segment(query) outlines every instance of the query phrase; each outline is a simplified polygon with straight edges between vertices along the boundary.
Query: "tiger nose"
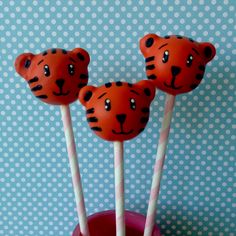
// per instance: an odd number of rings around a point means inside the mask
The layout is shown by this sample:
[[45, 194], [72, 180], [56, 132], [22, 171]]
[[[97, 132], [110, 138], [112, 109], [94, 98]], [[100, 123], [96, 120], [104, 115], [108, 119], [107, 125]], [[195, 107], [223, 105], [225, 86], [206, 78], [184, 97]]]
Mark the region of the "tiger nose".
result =
[[56, 83], [59, 88], [62, 88], [64, 84], [65, 80], [63, 79], [60, 79], [56, 80]]
[[119, 123], [122, 124], [124, 123], [126, 118], [126, 114], [120, 114], [116, 115], [116, 117]]
[[171, 69], [172, 75], [174, 76], [178, 75], [181, 71], [181, 68], [176, 66], [172, 66]]

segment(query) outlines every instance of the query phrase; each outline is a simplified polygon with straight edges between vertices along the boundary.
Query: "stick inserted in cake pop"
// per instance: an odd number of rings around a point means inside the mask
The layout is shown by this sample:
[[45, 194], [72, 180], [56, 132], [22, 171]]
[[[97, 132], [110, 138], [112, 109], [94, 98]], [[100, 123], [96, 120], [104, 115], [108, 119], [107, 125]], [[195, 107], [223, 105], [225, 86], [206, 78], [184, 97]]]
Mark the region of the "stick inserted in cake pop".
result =
[[114, 141], [114, 164], [115, 184], [115, 188], [116, 208], [116, 217], [117, 223], [116, 221], [117, 229], [117, 235], [121, 235], [121, 236], [125, 235], [125, 220], [124, 213], [125, 209], [124, 192], [124, 173], [123, 150], [123, 142], [118, 141]]
[[86, 110], [87, 120], [91, 129], [101, 138], [110, 141], [114, 141], [114, 159], [115, 181], [116, 211], [116, 236], [125, 236], [124, 201], [124, 185], [123, 152], [123, 143], [125, 140], [129, 140], [140, 134], [144, 129], [149, 119], [150, 105], [155, 96], [155, 87], [151, 81], [144, 80], [134, 84], [124, 82], [120, 82], [107, 83], [99, 87], [89, 86], [85, 86], [81, 91], [79, 97], [80, 102], [85, 106]]
[[157, 88], [167, 93], [165, 108], [159, 143], [154, 170], [146, 221], [144, 236], [151, 236], [151, 235], [155, 221], [157, 201], [159, 196], [161, 176], [162, 176], [164, 162], [169, 133], [172, 114], [174, 107], [175, 96], [182, 93], [190, 92], [198, 86], [203, 78], [206, 64], [214, 58], [216, 52], [215, 47], [209, 42], [199, 43], [189, 38], [177, 35], [161, 37], [155, 34], [149, 34], [140, 39], [140, 49], [145, 58], [147, 78], [153, 81]]
[[53, 48], [36, 55], [29, 53], [25, 53], [18, 56], [15, 62], [16, 71], [26, 80], [33, 94], [43, 102], [54, 105], [60, 105], [65, 134], [71, 172], [79, 221], [81, 232], [83, 236], [89, 236], [89, 233], [86, 214], [81, 180], [73, 132], [69, 104], [73, 102], [77, 99], [80, 89], [86, 85], [88, 80], [88, 73], [89, 55], [83, 48], [76, 48], [71, 51], [57, 48]]

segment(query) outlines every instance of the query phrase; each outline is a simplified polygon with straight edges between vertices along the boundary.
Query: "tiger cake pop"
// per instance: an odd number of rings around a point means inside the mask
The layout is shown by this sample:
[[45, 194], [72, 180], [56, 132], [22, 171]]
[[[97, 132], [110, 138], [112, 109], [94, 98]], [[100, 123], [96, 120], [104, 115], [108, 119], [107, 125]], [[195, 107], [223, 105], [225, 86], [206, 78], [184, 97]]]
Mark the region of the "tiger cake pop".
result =
[[145, 58], [147, 78], [153, 81], [157, 88], [169, 94], [176, 95], [189, 92], [198, 87], [203, 78], [205, 70], [206, 64], [213, 59], [216, 53], [215, 47], [211, 43], [207, 42], [200, 43], [193, 40], [193, 39], [177, 35], [161, 37], [155, 34], [148, 34], [140, 40], [140, 50]]
[[25, 53], [22, 54], [17, 57], [15, 62], [15, 66], [17, 73], [23, 77], [27, 82], [30, 88], [34, 95], [42, 101], [49, 104], [56, 105], [67, 105], [73, 102], [77, 99], [80, 89], [87, 84], [88, 80], [88, 66], [90, 58], [88, 53], [84, 49], [80, 48], [76, 48], [71, 51], [66, 50], [57, 48], [49, 49], [39, 54]]
[[43, 102], [52, 105], [60, 105], [68, 153], [74, 190], [81, 233], [85, 236], [89, 236], [89, 232], [88, 227], [81, 180], [77, 157], [70, 113], [69, 104], [73, 102], [77, 99], [80, 89], [86, 85], [88, 81], [88, 66], [90, 59], [89, 55], [86, 50], [80, 48], [76, 48], [70, 51], [58, 48], [52, 48], [38, 54], [28, 53], [24, 53], [18, 56], [15, 61], [15, 68], [18, 74], [26, 80], [33, 94]]
[[79, 95], [79, 99], [83, 106], [85, 106], [87, 119], [90, 127], [99, 137], [108, 141], [123, 141], [131, 139], [135, 137], [144, 130], [149, 118], [149, 106], [155, 96], [155, 88], [152, 82], [144, 80], [135, 84], [131, 84], [126, 82], [117, 82], [107, 83], [99, 87], [89, 86], [85, 86], [81, 91]]
[[81, 91], [79, 95], [79, 100], [86, 109], [87, 120], [91, 129], [101, 138], [110, 141], [114, 141], [114, 158], [115, 180], [116, 212], [116, 236], [125, 236], [124, 204], [124, 190], [123, 155], [123, 141], [129, 140], [135, 137], [143, 131], [148, 121], [149, 117], [150, 105], [155, 96], [155, 87], [151, 81], [144, 80], [134, 84], [119, 81], [117, 82], [107, 83], [99, 87], [89, 86], [85, 86]]
[[171, 121], [175, 100], [175, 96], [181, 94], [189, 92], [198, 87], [202, 80], [204, 75], [206, 64], [212, 60], [216, 53], [216, 49], [211, 43], [207, 42], [200, 43], [186, 37], [177, 35], [173, 35], [162, 37], [155, 34], [146, 34], [140, 41], [140, 49], [145, 59], [146, 67], [146, 72], [147, 78], [153, 81], [157, 89], [159, 89], [167, 93], [164, 113], [157, 152], [151, 189], [144, 234], [144, 236], [151, 236], [152, 231], [155, 223], [156, 207], [160, 189], [160, 183], [163, 170], [166, 149], [167, 147]]

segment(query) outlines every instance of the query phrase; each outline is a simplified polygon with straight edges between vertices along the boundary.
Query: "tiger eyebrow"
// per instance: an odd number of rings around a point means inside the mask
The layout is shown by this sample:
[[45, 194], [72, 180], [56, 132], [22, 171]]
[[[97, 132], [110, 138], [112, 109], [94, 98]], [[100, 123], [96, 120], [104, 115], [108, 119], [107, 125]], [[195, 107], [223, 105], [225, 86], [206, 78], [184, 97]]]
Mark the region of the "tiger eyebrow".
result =
[[68, 58], [75, 63], [77, 62], [71, 57]]
[[141, 95], [139, 93], [134, 90], [129, 90], [132, 92], [137, 95]]
[[42, 58], [41, 62], [40, 60], [37, 65], [41, 64], [44, 60]]
[[167, 43], [164, 44], [157, 49], [159, 49], [163, 48], [165, 46], [169, 44]]
[[103, 96], [107, 94], [106, 92], [104, 93], [97, 98], [99, 99], [103, 97]]
[[197, 54], [200, 55], [198, 51], [194, 48], [191, 49]]

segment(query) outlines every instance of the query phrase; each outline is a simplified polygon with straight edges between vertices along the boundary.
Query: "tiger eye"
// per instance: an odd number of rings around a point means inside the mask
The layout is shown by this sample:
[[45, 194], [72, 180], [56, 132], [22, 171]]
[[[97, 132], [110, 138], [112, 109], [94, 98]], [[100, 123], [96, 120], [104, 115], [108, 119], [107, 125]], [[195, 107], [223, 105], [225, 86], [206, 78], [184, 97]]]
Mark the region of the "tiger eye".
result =
[[70, 75], [74, 75], [75, 71], [75, 69], [74, 65], [70, 64], [68, 66], [68, 71]]
[[136, 103], [135, 99], [131, 98], [130, 101], [130, 108], [133, 110], [137, 109], [136, 108]]
[[46, 77], [50, 76], [50, 70], [48, 65], [44, 65], [44, 74]]
[[188, 66], [186, 67], [191, 67], [193, 59], [193, 56], [190, 54], [187, 59], [186, 65]]
[[163, 60], [163, 64], [164, 63], [168, 62], [169, 56], [169, 52], [170, 51], [166, 50], [163, 55], [162, 62]]
[[105, 102], [105, 109], [106, 111], [110, 111], [111, 109], [111, 103], [110, 99], [106, 99]]

